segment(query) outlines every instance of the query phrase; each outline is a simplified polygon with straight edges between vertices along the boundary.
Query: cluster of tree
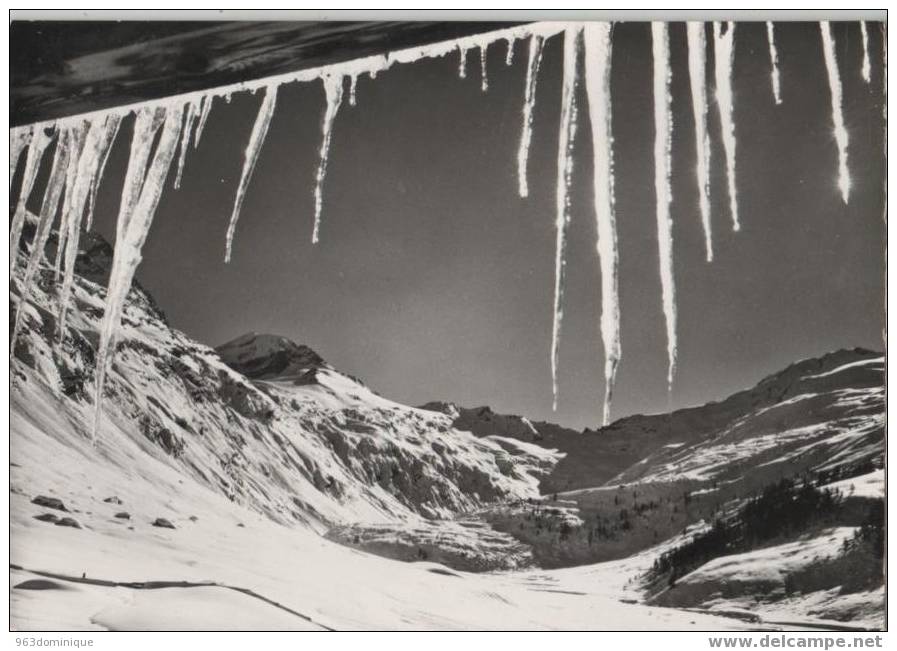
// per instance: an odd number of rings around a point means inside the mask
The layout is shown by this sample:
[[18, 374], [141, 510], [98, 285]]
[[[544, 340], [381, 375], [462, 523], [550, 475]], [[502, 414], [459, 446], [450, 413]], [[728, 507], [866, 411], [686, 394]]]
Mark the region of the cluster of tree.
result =
[[647, 577], [651, 582], [665, 578], [671, 586], [677, 579], [716, 557], [750, 550], [777, 538], [788, 538], [816, 526], [831, 523], [836, 516], [841, 498], [837, 491], [818, 488], [807, 482], [784, 479], [763, 489], [761, 494], [748, 500], [732, 514], [716, 519], [710, 529], [696, 536], [688, 542], [670, 550], [657, 558]]
[[850, 478], [870, 473], [876, 470], [883, 468], [883, 459], [870, 459], [865, 461], [854, 464], [849, 464], [839, 465], [829, 469], [818, 471], [814, 474], [818, 485], [823, 485]]
[[852, 537], [845, 540], [839, 554], [834, 557], [821, 559], [790, 574], [785, 579], [785, 589], [788, 594], [798, 592], [803, 593], [840, 588], [840, 593], [845, 594], [874, 589], [884, 583], [885, 532], [884, 527], [884, 500], [876, 500], [875, 506], [870, 512], [867, 519]]

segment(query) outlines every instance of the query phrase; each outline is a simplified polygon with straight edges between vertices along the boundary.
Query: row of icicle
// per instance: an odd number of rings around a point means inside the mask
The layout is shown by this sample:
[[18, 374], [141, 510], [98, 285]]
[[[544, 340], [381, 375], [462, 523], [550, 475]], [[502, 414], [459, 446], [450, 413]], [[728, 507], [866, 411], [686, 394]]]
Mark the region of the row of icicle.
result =
[[[557, 406], [558, 357], [563, 320], [567, 239], [571, 220], [570, 197], [577, 118], [576, 93], [580, 55], [583, 48], [585, 87], [592, 133], [594, 205], [601, 284], [600, 333], [604, 350], [605, 388], [603, 422], [609, 421], [614, 381], [621, 356], [617, 234], [614, 201], [613, 147], [610, 80], [613, 24], [590, 21], [586, 23], [535, 23], [512, 28], [190, 94], [10, 129], [10, 188], [23, 151], [27, 152], [21, 186], [10, 229], [10, 274], [14, 271], [29, 198], [45, 151], [55, 142], [52, 164], [21, 286], [11, 345], [11, 354], [57, 212], [60, 216], [54, 271], [61, 278], [57, 338], [63, 340], [82, 222], [91, 227], [98, 185], [123, 118], [133, 113], [135, 118], [118, 218], [115, 245], [97, 356], [94, 441], [100, 426], [104, 386], [120, 331], [123, 308], [169, 171], [178, 152], [174, 187], [179, 188], [189, 146], [197, 147], [216, 96], [229, 100], [233, 92], [262, 92], [263, 96], [249, 140], [226, 237], [225, 262], [231, 259], [234, 237], [245, 194], [275, 111], [278, 87], [286, 83], [322, 80], [326, 101], [318, 168], [315, 178], [313, 243], [319, 242], [327, 163], [334, 126], [348, 80], [350, 105], [355, 105], [357, 78], [364, 73], [372, 78], [393, 65], [459, 53], [459, 77], [467, 76], [467, 51], [479, 49], [482, 91], [488, 90], [486, 59], [488, 46], [500, 41], [506, 42], [506, 65], [512, 65], [516, 40], [528, 40], [528, 55], [517, 164], [519, 196], [528, 197], [527, 171], [538, 77], [546, 39], [563, 34], [563, 77], [557, 163], [555, 279], [551, 355], [553, 406]], [[658, 22], [651, 25], [654, 68], [655, 184], [661, 286], [668, 345], [668, 385], [673, 386], [677, 351], [671, 203], [671, 156], [672, 124], [668, 24]], [[708, 262], [713, 259], [710, 211], [710, 140], [707, 132], [706, 39], [705, 23], [687, 23], [688, 62], [696, 140], [699, 204]], [[715, 89], [726, 163], [732, 229], [739, 230], [735, 176], [736, 145], [732, 83], [735, 24], [713, 23]], [[849, 195], [848, 140], [843, 118], [841, 85], [830, 24], [822, 22], [820, 28], [831, 93], [833, 123], [839, 159], [839, 187], [846, 204]], [[773, 23], [766, 23], [775, 104], [782, 103]], [[862, 22], [863, 51], [862, 78], [870, 82], [867, 29]]]

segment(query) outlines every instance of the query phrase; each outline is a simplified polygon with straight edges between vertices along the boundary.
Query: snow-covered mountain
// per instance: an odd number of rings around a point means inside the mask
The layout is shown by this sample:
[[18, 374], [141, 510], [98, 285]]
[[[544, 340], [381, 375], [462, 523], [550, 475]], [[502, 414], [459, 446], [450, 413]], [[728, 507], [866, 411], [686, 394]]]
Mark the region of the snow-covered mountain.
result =
[[[319, 531], [338, 523], [373, 522], [442, 516], [467, 511], [495, 499], [536, 496], [539, 476], [552, 466], [554, 457], [536, 446], [518, 445], [509, 453], [507, 446], [453, 429], [449, 418], [383, 399], [357, 380], [336, 371], [312, 350], [281, 337], [247, 334], [213, 351], [169, 327], [150, 296], [138, 287], [131, 292], [125, 311], [125, 328], [103, 404], [103, 421], [96, 445], [89, 443], [94, 406], [93, 371], [98, 322], [102, 309], [102, 279], [112, 249], [98, 238], [91, 238], [78, 259], [74, 306], [62, 342], [53, 341], [56, 301], [51, 269], [42, 269], [41, 288], [26, 309], [25, 326], [15, 345], [11, 377], [13, 421], [47, 432], [62, 430], [68, 444], [100, 456], [128, 471], [148, 456], [197, 482], [279, 522], [303, 522]], [[18, 451], [14, 437], [13, 462]]]
[[[511, 415], [496, 414], [487, 407], [469, 409], [448, 403], [428, 403], [425, 407], [451, 416], [456, 427], [487, 437], [498, 433], [560, 450], [564, 456], [541, 483], [543, 501], [501, 505], [482, 514], [493, 527], [530, 546], [535, 564], [545, 567], [566, 567], [648, 556], [658, 559], [667, 551], [680, 548], [660, 570], [643, 572], [644, 595], [652, 604], [709, 609], [754, 621], [797, 621], [812, 617], [833, 622], [855, 621], [876, 627], [883, 614], [881, 556], [872, 541], [881, 535], [884, 489], [885, 388], [883, 355], [867, 350], [852, 348], [801, 361], [722, 401], [660, 415], [627, 417], [598, 430], [573, 431]], [[798, 527], [792, 527], [795, 514], [768, 513], [770, 532], [760, 540], [745, 530], [743, 508], [764, 496], [770, 505], [784, 504], [805, 494], [818, 495], [823, 508], [811, 501]]]
[[[743, 498], [779, 477], [811, 474], [816, 482], [855, 490], [857, 499], [878, 500], [883, 449], [883, 358], [867, 351], [844, 351], [796, 365], [725, 401], [667, 415], [630, 417], [599, 430], [579, 432], [514, 416], [434, 402], [417, 409], [396, 403], [329, 365], [319, 353], [282, 337], [250, 332], [212, 350], [172, 328], [151, 295], [136, 285], [127, 297], [124, 326], [105, 394], [98, 438], [92, 442], [95, 353], [112, 248], [96, 235], [83, 236], [67, 327], [57, 341], [58, 285], [51, 265], [44, 265], [11, 356], [11, 507], [12, 621], [18, 628], [322, 628], [725, 628], [746, 626], [745, 622], [658, 607], [660, 597], [639, 590], [641, 578], [658, 556], [705, 530], [713, 511], [737, 506]], [[690, 580], [705, 586], [716, 571], [710, 565]], [[840, 523], [837, 541], [850, 535], [857, 525]], [[503, 575], [470, 573], [496, 569], [517, 570]], [[844, 617], [874, 622], [868, 611]], [[655, 606], [619, 602], [651, 598]], [[813, 619], [798, 608], [798, 620]]]
[[850, 349], [802, 360], [721, 401], [666, 414], [628, 416], [600, 429], [579, 432], [548, 423], [531, 422], [523, 416], [497, 414], [487, 407], [468, 409], [449, 403], [432, 402], [422, 406], [451, 416], [455, 427], [481, 436], [502, 435], [556, 449], [565, 455], [540, 485], [544, 494], [623, 484], [678, 481], [720, 490], [720, 485], [739, 486], [744, 490], [765, 484], [771, 476], [787, 476], [810, 472], [851, 474], [854, 469], [883, 465], [884, 449], [884, 355], [864, 349]]

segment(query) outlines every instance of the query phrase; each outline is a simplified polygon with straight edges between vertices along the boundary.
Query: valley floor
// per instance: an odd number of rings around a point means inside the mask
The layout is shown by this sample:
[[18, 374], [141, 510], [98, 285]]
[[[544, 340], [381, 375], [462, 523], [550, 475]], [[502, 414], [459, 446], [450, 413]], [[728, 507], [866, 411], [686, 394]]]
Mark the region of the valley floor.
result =
[[[115, 523], [111, 512], [119, 507], [101, 501], [111, 488], [96, 480], [92, 497], [84, 495], [66, 502], [79, 505], [82, 529], [57, 526], [33, 519], [36, 508], [24, 495], [12, 494], [11, 551], [11, 627], [20, 630], [174, 630], [467, 629], [710, 630], [743, 629], [749, 626], [739, 620], [619, 602], [626, 580], [626, 564], [610, 564], [580, 569], [577, 581], [571, 571], [485, 574], [458, 572], [433, 563], [403, 563], [348, 549], [310, 532], [278, 525], [209, 495], [196, 495], [188, 488], [180, 495], [176, 530], [151, 527], [151, 515], [166, 507], [136, 490], [121, 500], [132, 509], [132, 526]], [[119, 586], [125, 582], [185, 582], [174, 586]], [[188, 520], [188, 512], [200, 514], [195, 522]]]

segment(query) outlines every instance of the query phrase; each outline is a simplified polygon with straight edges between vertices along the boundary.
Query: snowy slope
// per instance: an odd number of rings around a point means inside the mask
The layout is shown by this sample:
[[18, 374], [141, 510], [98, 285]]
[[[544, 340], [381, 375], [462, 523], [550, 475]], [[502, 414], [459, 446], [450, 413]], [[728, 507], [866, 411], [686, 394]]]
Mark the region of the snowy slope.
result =
[[810, 471], [848, 471], [881, 464], [884, 450], [884, 356], [871, 351], [855, 349], [834, 352], [818, 358], [803, 360], [722, 401], [663, 414], [628, 416], [599, 429], [579, 432], [547, 423], [532, 423], [523, 417], [493, 413], [488, 407], [469, 409], [448, 403], [429, 403], [422, 407], [452, 416], [454, 426], [482, 437], [501, 434], [563, 452], [564, 456], [540, 485], [544, 494], [632, 483], [690, 482], [695, 490], [728, 483], [741, 483], [742, 492], [764, 484], [770, 479]]
[[787, 622], [814, 621], [823, 625], [840, 626], [849, 625], [880, 630], [884, 621], [884, 586], [872, 590], [844, 591], [839, 588], [803, 592], [789, 588], [789, 577], [800, 571], [817, 572], [813, 564], [837, 558], [843, 551], [842, 545], [857, 531], [852, 527], [834, 527], [794, 540], [744, 553], [717, 557], [678, 580], [674, 586], [650, 601], [658, 605], [699, 608], [708, 612], [727, 613], [742, 613], [767, 622]]
[[[110, 255], [109, 246], [93, 238], [82, 253], [74, 286], [74, 305], [62, 344], [52, 343], [57, 305], [51, 269], [42, 268], [39, 289], [25, 311], [24, 328], [16, 343], [11, 372], [11, 399], [13, 418], [12, 461], [24, 445], [36, 443], [25, 432], [55, 435], [83, 456], [97, 456], [126, 473], [138, 472], [151, 459], [235, 501], [280, 522], [302, 522], [318, 530], [340, 523], [399, 521], [424, 517], [441, 517], [467, 511], [493, 500], [536, 495], [538, 478], [554, 461], [540, 449], [521, 444], [514, 449], [452, 429], [449, 418], [380, 398], [361, 383], [332, 369], [311, 351], [274, 337], [250, 337], [255, 357], [248, 361], [234, 351], [241, 339], [222, 348], [223, 357], [169, 327], [149, 296], [137, 288], [129, 296], [124, 313], [124, 332], [107, 386], [98, 441], [92, 445], [89, 432], [93, 414], [94, 355], [103, 293], [101, 285]], [[227, 365], [261, 378], [255, 381]], [[36, 493], [47, 489], [37, 485], [27, 487]], [[269, 366], [250, 368], [250, 362]]]

